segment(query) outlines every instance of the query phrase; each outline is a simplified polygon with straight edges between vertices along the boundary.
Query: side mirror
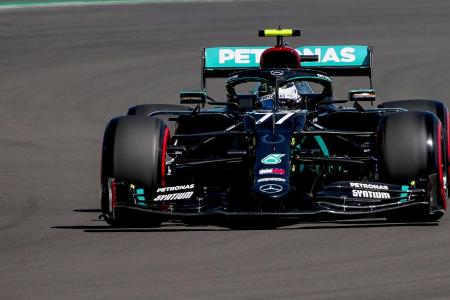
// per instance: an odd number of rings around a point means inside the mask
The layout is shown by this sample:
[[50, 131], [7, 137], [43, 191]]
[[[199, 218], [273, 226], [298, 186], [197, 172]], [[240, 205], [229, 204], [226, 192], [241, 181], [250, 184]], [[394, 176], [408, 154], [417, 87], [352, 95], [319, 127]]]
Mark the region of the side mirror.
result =
[[355, 101], [353, 102], [364, 101], [375, 101], [376, 97], [376, 94], [374, 89], [354, 89], [349, 91], [349, 101]]
[[203, 104], [205, 103], [207, 99], [207, 95], [205, 91], [183, 91], [181, 92], [180, 93], [180, 103], [183, 104]]
[[262, 83], [258, 88], [258, 94], [259, 96], [273, 93], [273, 87], [265, 83]]
[[265, 83], [261, 83], [258, 87], [258, 91], [259, 95], [264, 94], [268, 92], [268, 85]]

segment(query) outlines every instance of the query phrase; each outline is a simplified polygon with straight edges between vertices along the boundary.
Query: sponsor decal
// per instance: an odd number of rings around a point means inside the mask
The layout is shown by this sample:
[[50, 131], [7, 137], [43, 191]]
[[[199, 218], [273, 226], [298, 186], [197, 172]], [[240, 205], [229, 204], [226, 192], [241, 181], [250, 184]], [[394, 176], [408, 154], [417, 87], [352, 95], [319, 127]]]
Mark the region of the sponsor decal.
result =
[[176, 191], [182, 190], [186, 190], [193, 189], [195, 185], [193, 184], [189, 184], [187, 185], [183, 185], [167, 187], [161, 187], [157, 189], [157, 193], [162, 193]]
[[330, 79], [329, 77], [318, 73], [317, 76], [317, 77], [325, 79], [329, 81], [331, 81], [331, 77]]
[[[368, 47], [360, 45], [331, 45], [329, 46], [307, 46], [299, 47], [295, 50], [301, 55], [317, 55], [319, 59], [317, 62], [301, 62], [305, 67], [322, 66], [368, 66], [370, 60]], [[267, 47], [217, 47], [206, 49], [206, 68], [227, 67], [255, 67], [259, 66], [261, 55]]]
[[[194, 191], [187, 191], [194, 189], [195, 185], [196, 184], [188, 184], [186, 185], [182, 185], [165, 187], [161, 187], [157, 189], [157, 193], [169, 193], [167, 194], [158, 195], [152, 200], [157, 201], [168, 201], [179, 200], [188, 199], [192, 197], [194, 193]], [[171, 193], [174, 192], [176, 193]]]
[[374, 184], [370, 184], [354, 182], [350, 182], [350, 187], [357, 188], [369, 189], [384, 190], [389, 190], [389, 187], [385, 185]]
[[274, 181], [281, 182], [285, 182], [286, 180], [282, 178], [260, 178], [262, 179], [258, 179], [257, 182], [265, 182]]
[[[320, 63], [327, 63], [331, 62], [338, 63], [348, 63], [355, 62], [356, 58], [355, 51], [357, 50], [353, 47], [317, 47], [311, 48], [303, 47], [295, 50], [301, 55], [318, 55]], [[266, 49], [248, 48], [240, 48], [230, 49], [224, 48], [219, 50], [219, 64], [225, 64], [230, 61], [236, 64], [251, 64], [249, 63], [259, 64], [260, 59], [262, 52]], [[276, 76], [284, 74], [281, 71], [272, 71], [271, 74]], [[274, 73], [276, 72], [280, 72], [280, 74]]]
[[269, 154], [260, 161], [264, 164], [277, 164], [281, 163], [281, 158], [286, 155], [284, 154], [279, 154], [273, 153], [275, 154]]
[[262, 137], [262, 141], [265, 143], [270, 144], [277, 144], [281, 143], [285, 141], [285, 137], [283, 135], [279, 134], [278, 133], [278, 137], [274, 137], [273, 135], [265, 135]]
[[389, 193], [387, 192], [368, 191], [366, 190], [352, 190], [352, 195], [353, 197], [362, 198], [368, 198], [385, 199], [389, 199], [391, 198]]
[[247, 64], [251, 62], [259, 63], [262, 52], [264, 52], [265, 48], [219, 48], [219, 64], [225, 64], [229, 61], [233, 61], [236, 64]]
[[275, 93], [271, 93], [266, 95], [265, 95], [260, 98], [260, 101], [273, 100], [275, 97]]
[[259, 175], [265, 175], [269, 174], [280, 175], [285, 175], [285, 170], [280, 168], [270, 168], [266, 169], [262, 169], [259, 171]]
[[323, 47], [319, 48], [304, 48], [299, 52], [304, 55], [317, 55], [319, 58], [319, 62], [324, 63], [334, 62], [339, 63], [350, 63], [356, 61], [355, 48], [351, 47], [343, 47], [339, 49], [330, 47], [330, 48]]
[[266, 185], [261, 185], [259, 188], [261, 192], [270, 194], [279, 193], [283, 191], [283, 187], [281, 185], [275, 184], [264, 184]]
[[187, 191], [189, 192], [175, 193], [160, 195], [159, 195], [153, 200], [156, 201], [166, 201], [177, 200], [188, 199], [192, 197], [194, 193], [193, 191]]

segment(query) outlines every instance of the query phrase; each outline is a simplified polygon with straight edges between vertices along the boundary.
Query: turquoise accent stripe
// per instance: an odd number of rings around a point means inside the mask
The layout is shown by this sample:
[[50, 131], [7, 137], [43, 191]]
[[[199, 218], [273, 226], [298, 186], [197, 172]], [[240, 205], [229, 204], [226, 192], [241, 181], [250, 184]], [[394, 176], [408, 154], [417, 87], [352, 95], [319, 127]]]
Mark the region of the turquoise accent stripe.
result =
[[[405, 198], [407, 198], [399, 201], [401, 203], [408, 201], [408, 193], [402, 193], [401, 192], [400, 197]], [[408, 191], [409, 189], [409, 187], [407, 186], [402, 186], [402, 191]]]
[[329, 152], [327, 147], [322, 137], [318, 135], [314, 136], [314, 137], [325, 157], [329, 158]]
[[143, 196], [137, 196], [137, 200], [140, 201], [144, 201], [147, 199]]
[[136, 192], [137, 195], [143, 195], [144, 193], [144, 189], [137, 189]]
[[299, 171], [300, 173], [303, 172], [305, 167], [304, 164], [300, 164]]

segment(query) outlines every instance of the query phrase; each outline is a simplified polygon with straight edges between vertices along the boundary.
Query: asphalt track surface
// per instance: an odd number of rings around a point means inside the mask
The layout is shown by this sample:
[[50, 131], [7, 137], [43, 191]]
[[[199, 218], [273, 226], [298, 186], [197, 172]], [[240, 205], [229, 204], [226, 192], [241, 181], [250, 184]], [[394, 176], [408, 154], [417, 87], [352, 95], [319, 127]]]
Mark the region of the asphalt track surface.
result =
[[124, 113], [129, 106], [136, 103], [177, 102], [178, 89], [199, 86], [200, 46], [271, 44], [256, 37], [256, 29], [281, 25], [303, 28], [304, 37], [299, 40], [306, 44], [374, 43], [375, 47], [375, 84], [380, 99], [431, 98], [450, 99], [450, 38], [450, 1], [331, 1], [291, 1], [113, 6], [0, 11], [0, 299], [131, 299], [448, 299], [450, 294], [450, 218], [446, 215], [438, 226], [389, 224], [373, 220], [363, 222], [309, 223], [268, 231], [249, 230], [233, 231], [218, 227], [193, 227], [165, 224], [159, 229], [113, 230], [99, 219], [99, 160], [102, 131], [110, 117]]

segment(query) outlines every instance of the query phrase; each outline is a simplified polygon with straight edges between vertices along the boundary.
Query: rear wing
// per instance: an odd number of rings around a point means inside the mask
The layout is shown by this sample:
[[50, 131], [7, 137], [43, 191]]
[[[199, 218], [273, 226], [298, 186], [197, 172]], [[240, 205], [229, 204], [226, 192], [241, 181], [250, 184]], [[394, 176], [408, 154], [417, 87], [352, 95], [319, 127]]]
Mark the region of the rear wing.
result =
[[[368, 76], [370, 81], [370, 86], [372, 89], [372, 59], [373, 47], [364, 45], [332, 45], [328, 46], [304, 46], [296, 48], [300, 55], [305, 57], [317, 55], [319, 61], [305, 61], [301, 62], [301, 68], [310, 69], [324, 72], [330, 76]], [[202, 89], [206, 89], [206, 78], [226, 78], [231, 74], [238, 71], [248, 69], [256, 69], [260, 67], [259, 63], [262, 52], [270, 47], [259, 46], [257, 47], [224, 47], [202, 48]]]

